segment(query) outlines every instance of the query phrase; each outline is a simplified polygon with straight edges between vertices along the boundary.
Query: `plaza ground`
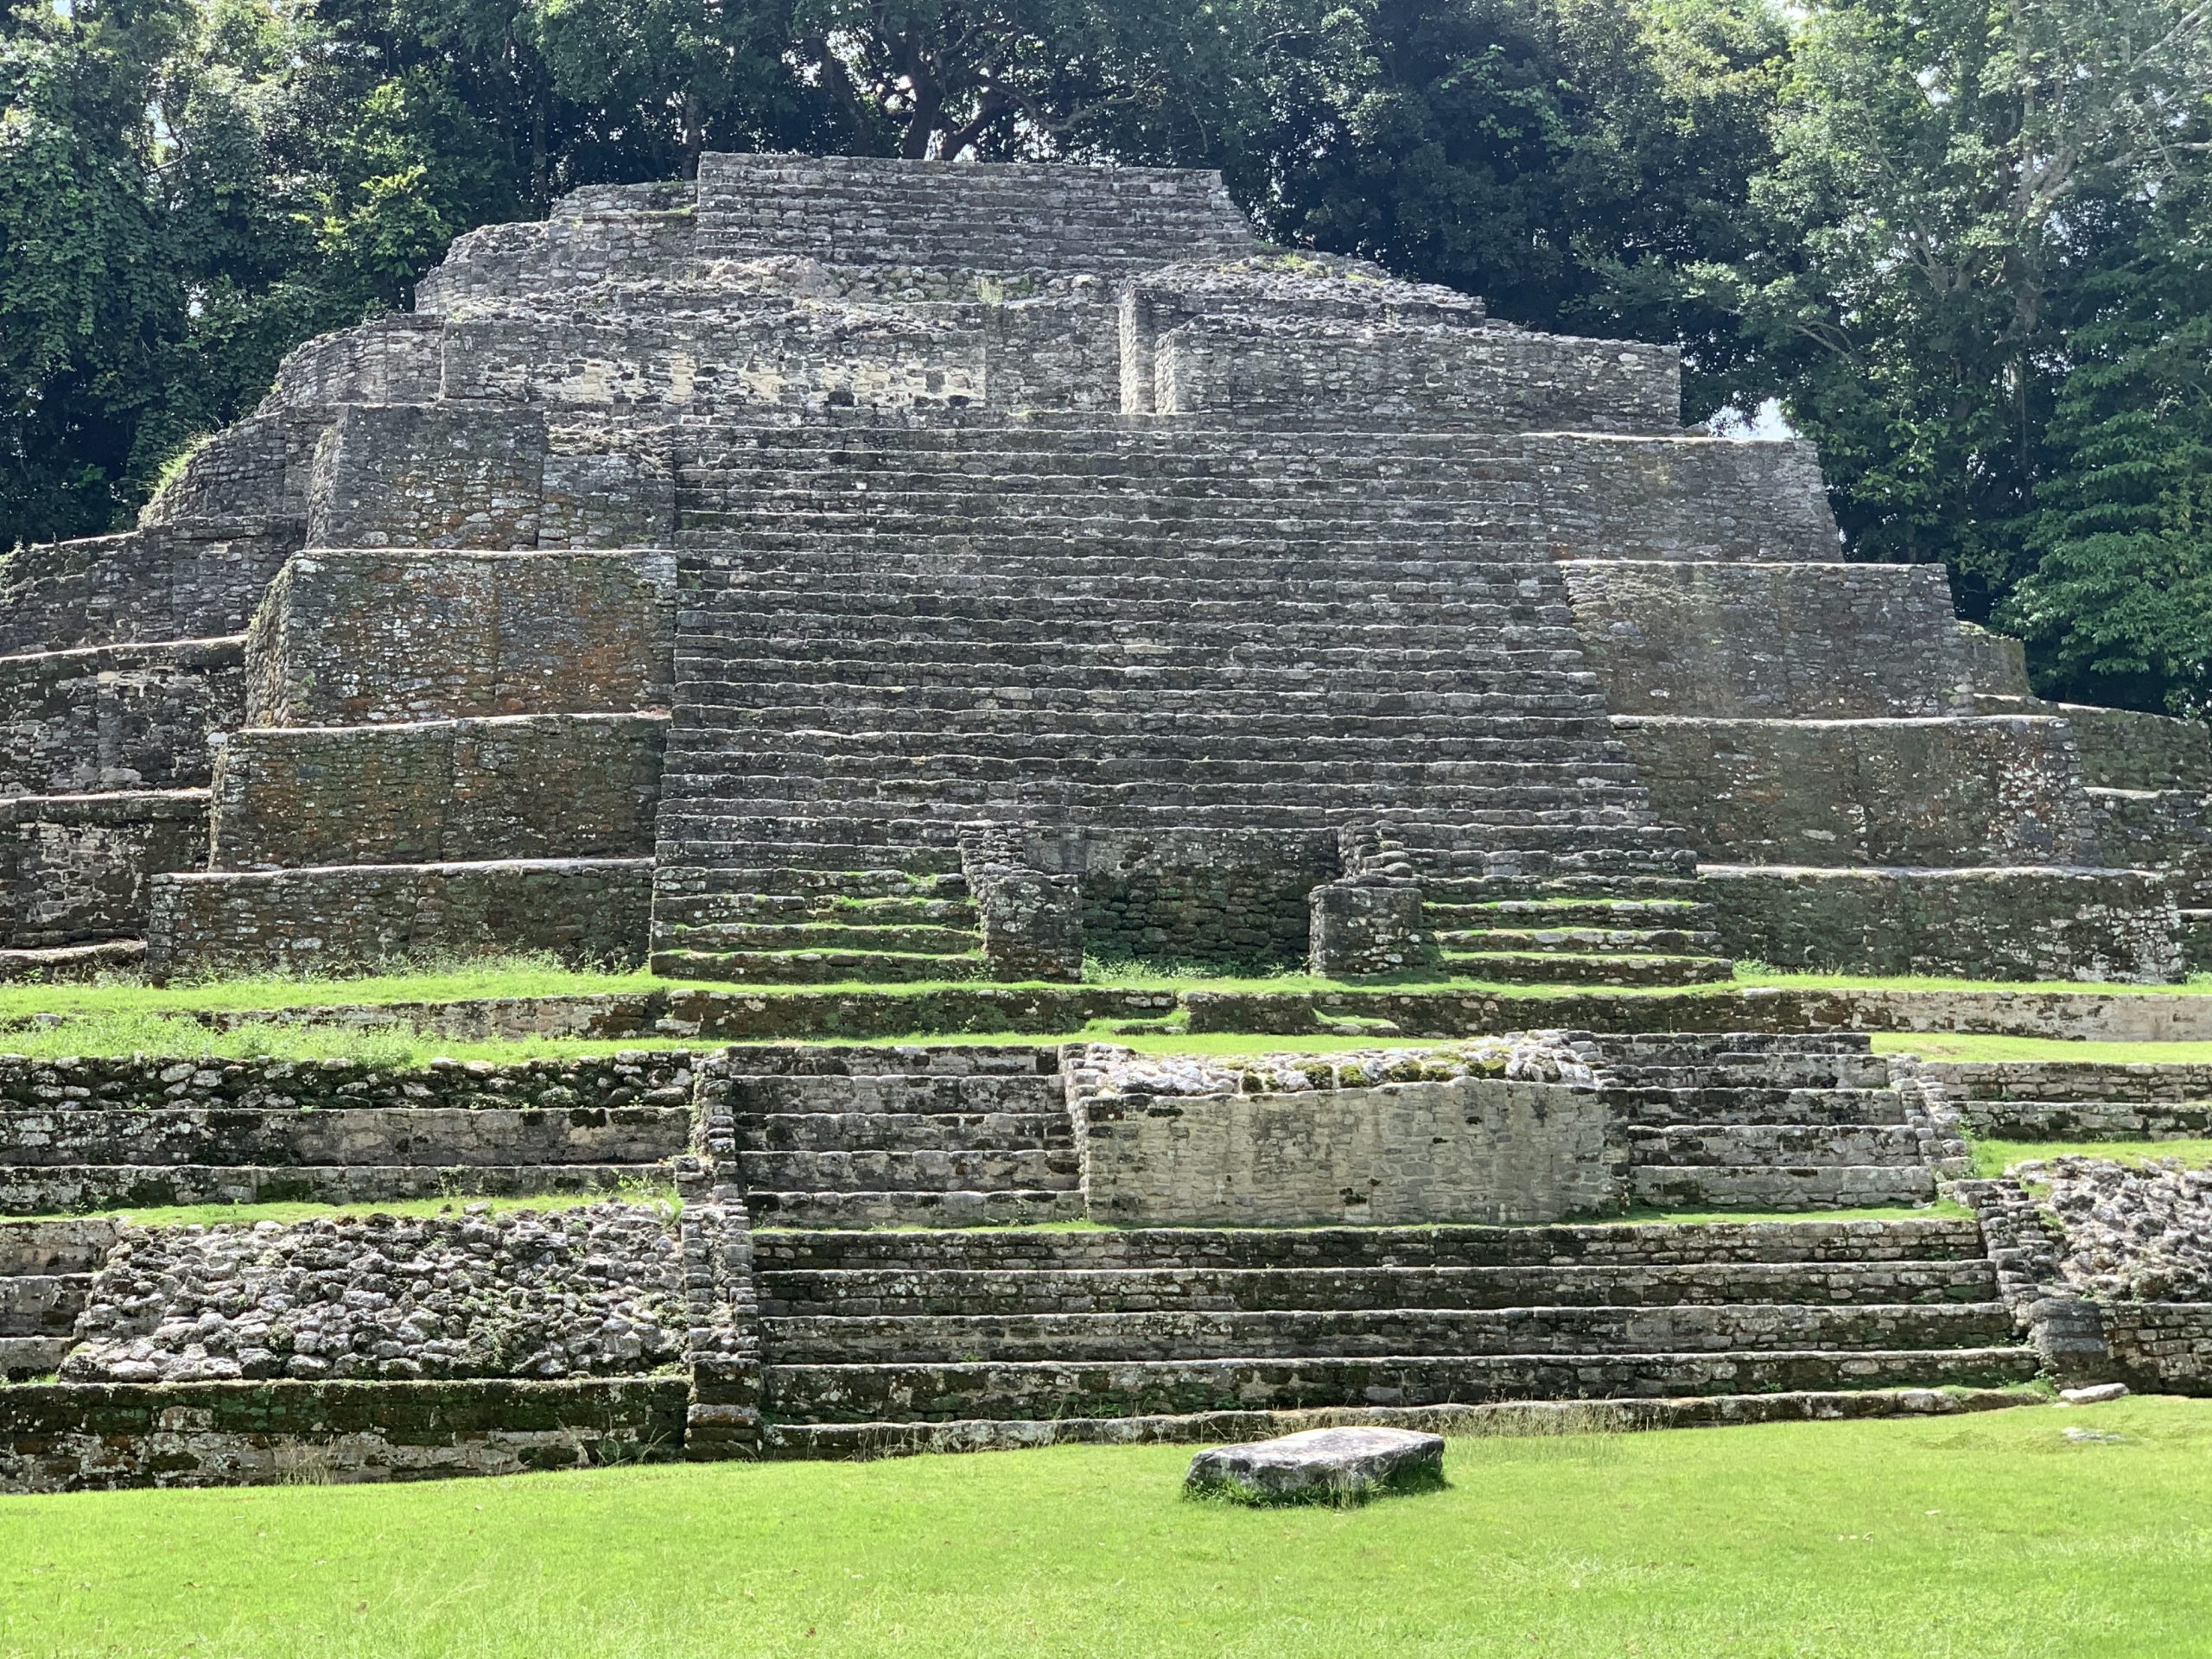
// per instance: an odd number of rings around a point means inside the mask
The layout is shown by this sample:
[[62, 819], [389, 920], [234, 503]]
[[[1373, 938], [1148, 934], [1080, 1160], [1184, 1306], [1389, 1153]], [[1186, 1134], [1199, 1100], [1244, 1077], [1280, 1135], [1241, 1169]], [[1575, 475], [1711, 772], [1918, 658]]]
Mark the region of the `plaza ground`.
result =
[[664, 1465], [405, 1486], [315, 1486], [0, 1498], [0, 1656], [1251, 1656], [1720, 1659], [1830, 1655], [1838, 1659], [2186, 1659], [2212, 1649], [2212, 1402], [2141, 1398], [2088, 1409], [2044, 1406], [1937, 1419], [1452, 1441], [1444, 1494], [1383, 1500], [1360, 1510], [1250, 1510], [1178, 1497], [1187, 1447], [1076, 1448], [853, 1464]]

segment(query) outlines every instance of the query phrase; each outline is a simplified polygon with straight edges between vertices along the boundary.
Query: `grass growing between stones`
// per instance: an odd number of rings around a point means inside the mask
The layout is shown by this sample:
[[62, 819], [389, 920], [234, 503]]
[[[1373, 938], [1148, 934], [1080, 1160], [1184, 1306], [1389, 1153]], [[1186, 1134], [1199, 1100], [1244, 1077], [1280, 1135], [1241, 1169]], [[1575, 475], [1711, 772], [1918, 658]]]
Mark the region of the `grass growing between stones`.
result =
[[2171, 1160], [2190, 1168], [2212, 1167], [2212, 1140], [2187, 1139], [2180, 1140], [2029, 1142], [1989, 1140], [1972, 1143], [1977, 1174], [1993, 1177], [2005, 1173], [2018, 1165], [2069, 1156], [2080, 1156], [2135, 1166]]
[[[2212, 1402], [2137, 1399], [2090, 1409], [2036, 1408], [1943, 1419], [1455, 1440], [1446, 1454], [1447, 1491], [1349, 1509], [1251, 1510], [1179, 1497], [1188, 1447], [1077, 1448], [850, 1465], [671, 1465], [429, 1485], [124, 1493], [0, 1500], [0, 1655], [416, 1656], [634, 1656], [853, 1655], [874, 1659], [1069, 1656], [1347, 1659], [1348, 1656], [1677, 1659], [1775, 1655], [1822, 1659], [2183, 1659], [2212, 1653], [2212, 1541], [2202, 1497], [2212, 1473]], [[2066, 1428], [2094, 1427], [2119, 1440], [2069, 1441]]]

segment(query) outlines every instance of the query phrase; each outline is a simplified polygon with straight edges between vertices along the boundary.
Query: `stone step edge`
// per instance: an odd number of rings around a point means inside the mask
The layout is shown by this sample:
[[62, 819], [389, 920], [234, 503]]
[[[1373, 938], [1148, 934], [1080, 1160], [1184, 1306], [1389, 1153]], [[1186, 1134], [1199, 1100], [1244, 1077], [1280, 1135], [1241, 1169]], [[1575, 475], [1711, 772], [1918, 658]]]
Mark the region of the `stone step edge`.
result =
[[760, 1451], [768, 1457], [854, 1458], [1027, 1448], [1058, 1445], [1116, 1445], [1220, 1443], [1256, 1440], [1313, 1428], [1342, 1426], [1393, 1427], [1461, 1438], [1553, 1435], [1589, 1428], [1611, 1432], [1740, 1426], [1777, 1421], [1826, 1421], [1944, 1415], [2048, 1404], [2045, 1395], [2029, 1388], [1801, 1391], [1755, 1395], [1498, 1402], [1422, 1407], [1350, 1407], [1048, 1420], [964, 1420], [931, 1423], [763, 1424]]

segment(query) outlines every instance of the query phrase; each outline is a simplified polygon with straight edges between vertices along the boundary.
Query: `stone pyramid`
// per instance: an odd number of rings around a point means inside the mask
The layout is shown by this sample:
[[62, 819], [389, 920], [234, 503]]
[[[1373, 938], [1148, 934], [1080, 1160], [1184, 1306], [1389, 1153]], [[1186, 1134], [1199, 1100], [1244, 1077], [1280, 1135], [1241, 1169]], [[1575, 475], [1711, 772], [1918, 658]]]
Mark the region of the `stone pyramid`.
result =
[[2202, 727], [2034, 701], [2015, 648], [1956, 622], [1942, 571], [1846, 563], [1811, 448], [1682, 429], [1675, 351], [1524, 331], [1459, 294], [1262, 244], [1208, 172], [709, 156], [696, 182], [578, 191], [544, 220], [471, 232], [421, 284], [416, 308], [302, 346], [256, 414], [207, 442], [127, 535], [25, 550], [1, 570], [0, 787], [10, 830], [0, 963], [43, 973], [144, 953], [150, 970], [344, 967], [401, 955], [532, 950], [742, 982], [1071, 977], [1091, 955], [1613, 985], [1725, 978], [1731, 954], [1783, 967], [2158, 980], [2179, 974], [2207, 869], [2199, 813], [2212, 763]]

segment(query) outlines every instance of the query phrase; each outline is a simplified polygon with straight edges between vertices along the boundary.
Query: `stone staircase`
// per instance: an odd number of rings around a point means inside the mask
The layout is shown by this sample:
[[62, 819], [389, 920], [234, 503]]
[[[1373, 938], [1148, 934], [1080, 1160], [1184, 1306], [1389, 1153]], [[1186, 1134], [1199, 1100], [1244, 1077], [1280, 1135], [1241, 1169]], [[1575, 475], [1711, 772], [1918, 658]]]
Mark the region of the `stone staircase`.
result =
[[116, 1237], [117, 1224], [104, 1218], [0, 1223], [0, 1377], [13, 1380], [54, 1373], [72, 1344], [74, 1324], [86, 1300], [93, 1272], [101, 1265]]
[[1935, 1198], [1938, 1168], [1965, 1154], [1952, 1128], [1935, 1118], [1917, 1086], [1896, 1080], [1889, 1060], [1872, 1054], [1866, 1035], [1741, 1034], [1597, 1037], [1608, 1101], [1628, 1123], [1633, 1204], [1672, 1210], [1810, 1210], [1923, 1205]]
[[[887, 976], [938, 976], [966, 940], [937, 936], [883, 941], [760, 933], [777, 906], [760, 902], [743, 872], [775, 868], [949, 876], [958, 823], [997, 820], [1048, 834], [1324, 836], [1352, 822], [1443, 823], [1459, 870], [1676, 874], [1683, 864], [1614, 747], [1555, 571], [1530, 549], [1498, 543], [1493, 501], [1460, 488], [1478, 466], [1446, 447], [1369, 434], [1335, 446], [1067, 423], [1013, 429], [952, 422], [715, 429], [678, 473], [677, 690], [661, 827], [655, 944], [702, 973], [724, 951], [730, 977], [844, 976], [870, 943]], [[1694, 955], [1690, 938], [1562, 938], [1492, 951], [1501, 972], [1559, 955], [1583, 978], [1593, 957], [1644, 956], [1644, 978], [1616, 971], [1612, 982], [1674, 982], [1726, 969], [1669, 970]], [[776, 960], [791, 944], [820, 947], [816, 963]]]
[[447, 1062], [423, 1073], [385, 1072], [342, 1061], [298, 1063], [83, 1058], [48, 1062], [0, 1058], [0, 1215], [35, 1215], [168, 1205], [302, 1201], [345, 1203], [467, 1195], [527, 1195], [611, 1190], [626, 1182], [665, 1180], [665, 1160], [683, 1152], [690, 1138], [689, 1074], [680, 1056], [654, 1059], [635, 1082], [614, 1077], [588, 1102], [561, 1090], [548, 1075], [522, 1092], [487, 1082], [488, 1070]]
[[896, 1438], [895, 1424], [1123, 1417], [1216, 1410], [2015, 1383], [2034, 1376], [2037, 1356], [2018, 1343], [1973, 1221], [1936, 1217], [1904, 1221], [1408, 1229], [780, 1233], [756, 1235], [769, 1447], [786, 1452], [854, 1452]]
[[698, 1114], [707, 1151], [734, 1160], [755, 1225], [770, 1228], [957, 1226], [1083, 1218], [1080, 1168], [1056, 1049], [958, 1046], [927, 1048], [804, 1047], [737, 1049], [708, 1062], [701, 1073]]

